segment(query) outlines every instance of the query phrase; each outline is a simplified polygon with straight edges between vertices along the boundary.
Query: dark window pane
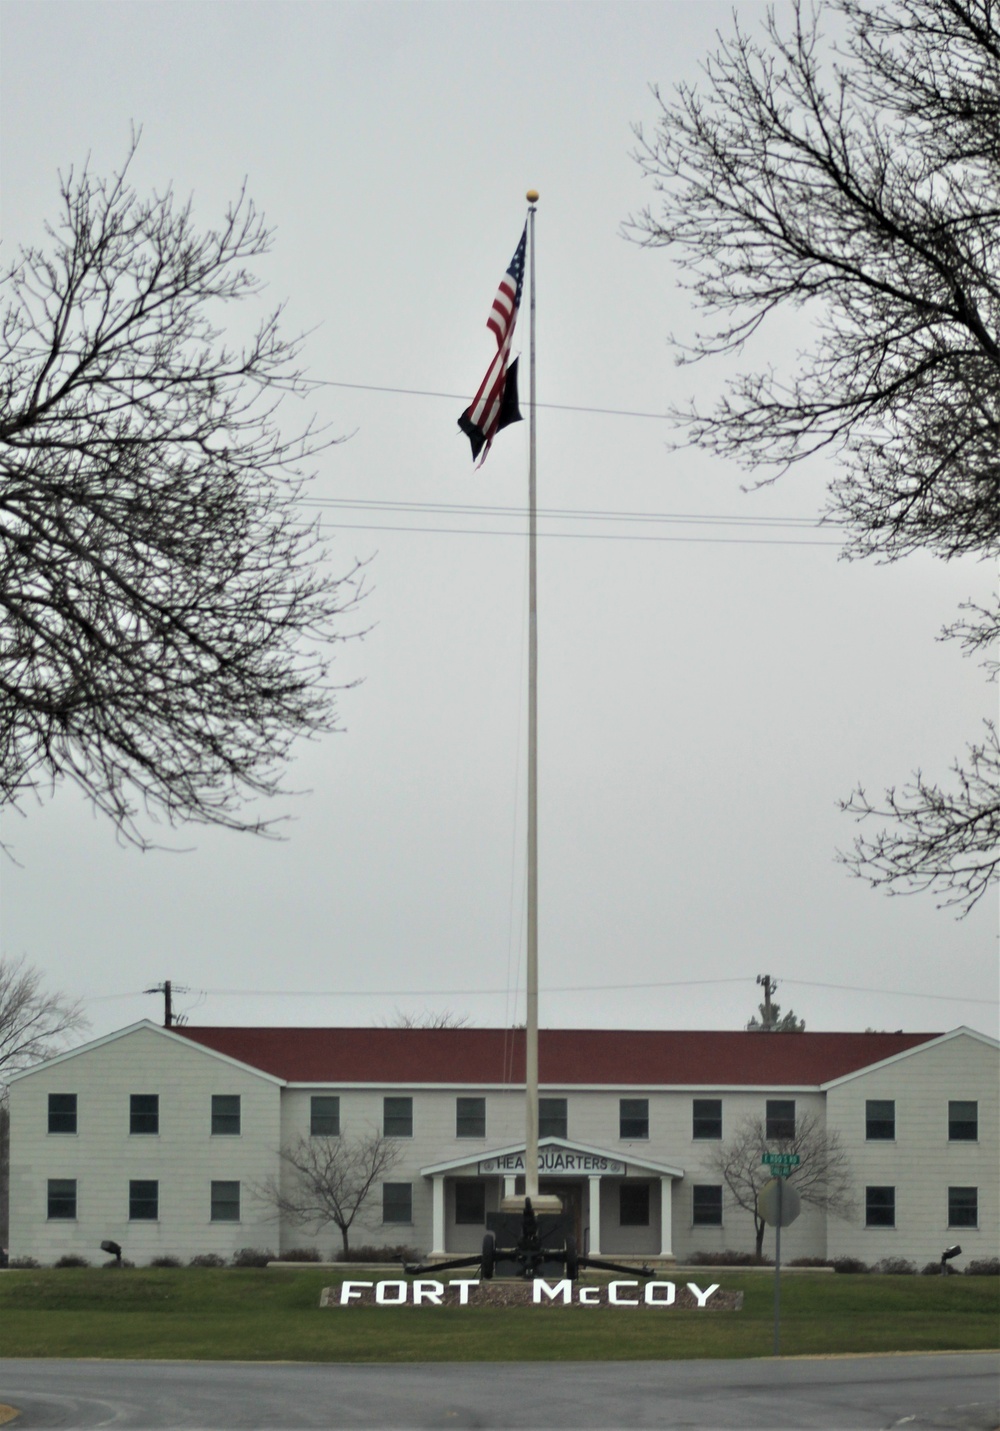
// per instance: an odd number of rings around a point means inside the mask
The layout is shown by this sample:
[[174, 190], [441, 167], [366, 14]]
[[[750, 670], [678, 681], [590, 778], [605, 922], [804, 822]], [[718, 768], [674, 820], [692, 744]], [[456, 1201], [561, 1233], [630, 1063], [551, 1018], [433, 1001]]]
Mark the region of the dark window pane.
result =
[[413, 1128], [412, 1097], [384, 1097], [384, 1136], [405, 1137], [413, 1137]]
[[310, 1114], [310, 1136], [340, 1136], [340, 1103], [339, 1096], [329, 1095], [315, 1095], [311, 1097]]
[[48, 1098], [48, 1133], [53, 1134], [75, 1134], [77, 1130], [77, 1095], [72, 1093], [49, 1093]]
[[140, 1220], [158, 1220], [158, 1182], [154, 1180], [132, 1180], [129, 1184], [129, 1219], [133, 1221]]
[[697, 1139], [722, 1139], [722, 1099], [693, 1099], [692, 1138]]
[[865, 1192], [866, 1218], [866, 1226], [895, 1226], [895, 1186], [867, 1186]]
[[458, 1097], [456, 1103], [456, 1136], [482, 1138], [486, 1136], [486, 1097]]
[[625, 1140], [648, 1139], [649, 1129], [648, 1099], [620, 1099], [620, 1138]]
[[793, 1140], [795, 1136], [795, 1100], [766, 1100], [766, 1140], [771, 1141]]
[[978, 1103], [974, 1101], [949, 1101], [948, 1110], [948, 1136], [950, 1141], [978, 1141]]
[[408, 1183], [384, 1183], [383, 1188], [383, 1223], [404, 1223], [408, 1224], [412, 1222], [412, 1185]]
[[539, 1137], [555, 1137], [564, 1139], [568, 1137], [568, 1123], [567, 1098], [539, 1098]]
[[130, 1099], [130, 1135], [159, 1134], [159, 1117], [158, 1094], [131, 1094]]
[[866, 1100], [866, 1140], [895, 1140], [895, 1100]]
[[948, 1187], [948, 1227], [953, 1228], [974, 1228], [978, 1226], [978, 1187]]
[[485, 1225], [486, 1213], [486, 1192], [485, 1183], [476, 1181], [456, 1181], [455, 1186], [455, 1225]]
[[692, 1224], [698, 1226], [720, 1226], [722, 1222], [723, 1200], [723, 1190], [721, 1185], [694, 1185], [692, 1189]]
[[620, 1226], [649, 1226], [650, 1216], [650, 1192], [648, 1184], [636, 1184], [622, 1183], [619, 1189], [619, 1218]]
[[213, 1135], [239, 1136], [241, 1132], [241, 1095], [212, 1095], [211, 1106], [211, 1130]]
[[49, 1179], [47, 1186], [47, 1218], [52, 1219], [75, 1219], [77, 1215], [77, 1184], [75, 1179]]
[[211, 1181], [211, 1220], [236, 1222], [240, 1221], [240, 1181]]

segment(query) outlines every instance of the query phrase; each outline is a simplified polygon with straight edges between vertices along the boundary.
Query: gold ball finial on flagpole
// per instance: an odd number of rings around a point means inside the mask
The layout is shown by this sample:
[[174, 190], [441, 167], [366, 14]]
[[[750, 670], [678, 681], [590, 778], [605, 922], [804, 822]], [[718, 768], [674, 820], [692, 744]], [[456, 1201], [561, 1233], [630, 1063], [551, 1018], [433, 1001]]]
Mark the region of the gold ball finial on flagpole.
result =
[[539, 194], [537, 190], [533, 189], [529, 189], [526, 194], [526, 198], [528, 202], [533, 204], [537, 202], [539, 198]]

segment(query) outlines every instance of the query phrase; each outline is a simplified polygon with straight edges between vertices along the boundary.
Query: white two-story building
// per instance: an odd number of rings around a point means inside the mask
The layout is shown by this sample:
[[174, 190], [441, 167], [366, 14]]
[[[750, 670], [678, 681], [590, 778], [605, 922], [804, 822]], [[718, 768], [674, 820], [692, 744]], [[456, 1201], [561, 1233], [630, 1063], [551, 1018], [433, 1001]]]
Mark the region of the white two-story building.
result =
[[[391, 1139], [395, 1159], [351, 1228], [352, 1244], [406, 1245], [431, 1256], [478, 1250], [488, 1213], [518, 1187], [524, 1164], [524, 1034], [520, 1030], [340, 1028], [162, 1028], [144, 1021], [42, 1063], [11, 1080], [10, 1253], [48, 1263], [69, 1252], [99, 1259], [102, 1240], [114, 1240], [137, 1265], [161, 1255], [221, 1254], [252, 1245], [281, 1251], [313, 1242], [327, 1258], [341, 1245], [335, 1226], [311, 1235], [276, 1215], [261, 1190], [290, 1174], [279, 1153], [303, 1140], [335, 1139], [352, 1145], [375, 1134]], [[966, 1258], [996, 1256], [998, 1241], [998, 1044], [978, 1032], [960, 1029], [942, 1034], [543, 1030], [540, 1036], [541, 1188], [561, 1195], [583, 1246], [594, 1254], [684, 1259], [695, 1251], [752, 1250], [753, 1220], [729, 1198], [714, 1157], [750, 1117], [761, 1118], [772, 1146], [784, 1146], [806, 1117], [838, 1135], [850, 1161], [855, 1210], [846, 1218], [809, 1205], [783, 1236], [783, 1256], [907, 1258], [921, 1266], [958, 1241]]]

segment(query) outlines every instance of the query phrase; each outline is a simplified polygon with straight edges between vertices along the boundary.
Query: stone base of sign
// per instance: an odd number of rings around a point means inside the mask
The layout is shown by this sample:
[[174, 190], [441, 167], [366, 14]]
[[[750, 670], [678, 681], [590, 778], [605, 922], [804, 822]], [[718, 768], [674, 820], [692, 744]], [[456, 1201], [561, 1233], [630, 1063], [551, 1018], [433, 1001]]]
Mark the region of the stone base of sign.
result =
[[[350, 1279], [349, 1300], [344, 1301], [346, 1282], [324, 1288], [319, 1302], [322, 1308], [426, 1306], [508, 1307], [614, 1306], [616, 1310], [670, 1311], [675, 1310], [741, 1311], [744, 1292], [721, 1289], [704, 1277], [691, 1288], [685, 1283], [657, 1282], [650, 1284], [619, 1279], [609, 1283], [585, 1282], [567, 1283], [555, 1277], [543, 1280], [543, 1287], [521, 1278], [481, 1280], [416, 1279], [412, 1282], [386, 1279], [379, 1284]], [[384, 1288], [380, 1297], [375, 1288], [380, 1285]]]

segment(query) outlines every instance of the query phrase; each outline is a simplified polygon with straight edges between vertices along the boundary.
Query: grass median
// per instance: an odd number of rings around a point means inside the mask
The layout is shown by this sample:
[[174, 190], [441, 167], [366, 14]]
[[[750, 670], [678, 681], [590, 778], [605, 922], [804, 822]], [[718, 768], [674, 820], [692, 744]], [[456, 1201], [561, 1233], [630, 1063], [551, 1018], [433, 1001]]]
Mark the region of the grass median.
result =
[[[756, 1357], [771, 1355], [773, 1328], [773, 1280], [763, 1275], [677, 1273], [675, 1280], [744, 1291], [743, 1310], [725, 1312], [569, 1306], [511, 1308], [443, 1307], [360, 1307], [320, 1309], [320, 1291], [341, 1278], [327, 1270], [187, 1269], [101, 1269], [15, 1271], [0, 1276], [1, 1356], [374, 1362], [548, 1360], [554, 1361]], [[788, 1355], [990, 1349], [997, 1346], [1000, 1291], [995, 1277], [952, 1277], [799, 1275], [782, 1281], [782, 1353]], [[355, 1271], [352, 1275], [372, 1279], [397, 1275], [389, 1268], [379, 1273]]]

